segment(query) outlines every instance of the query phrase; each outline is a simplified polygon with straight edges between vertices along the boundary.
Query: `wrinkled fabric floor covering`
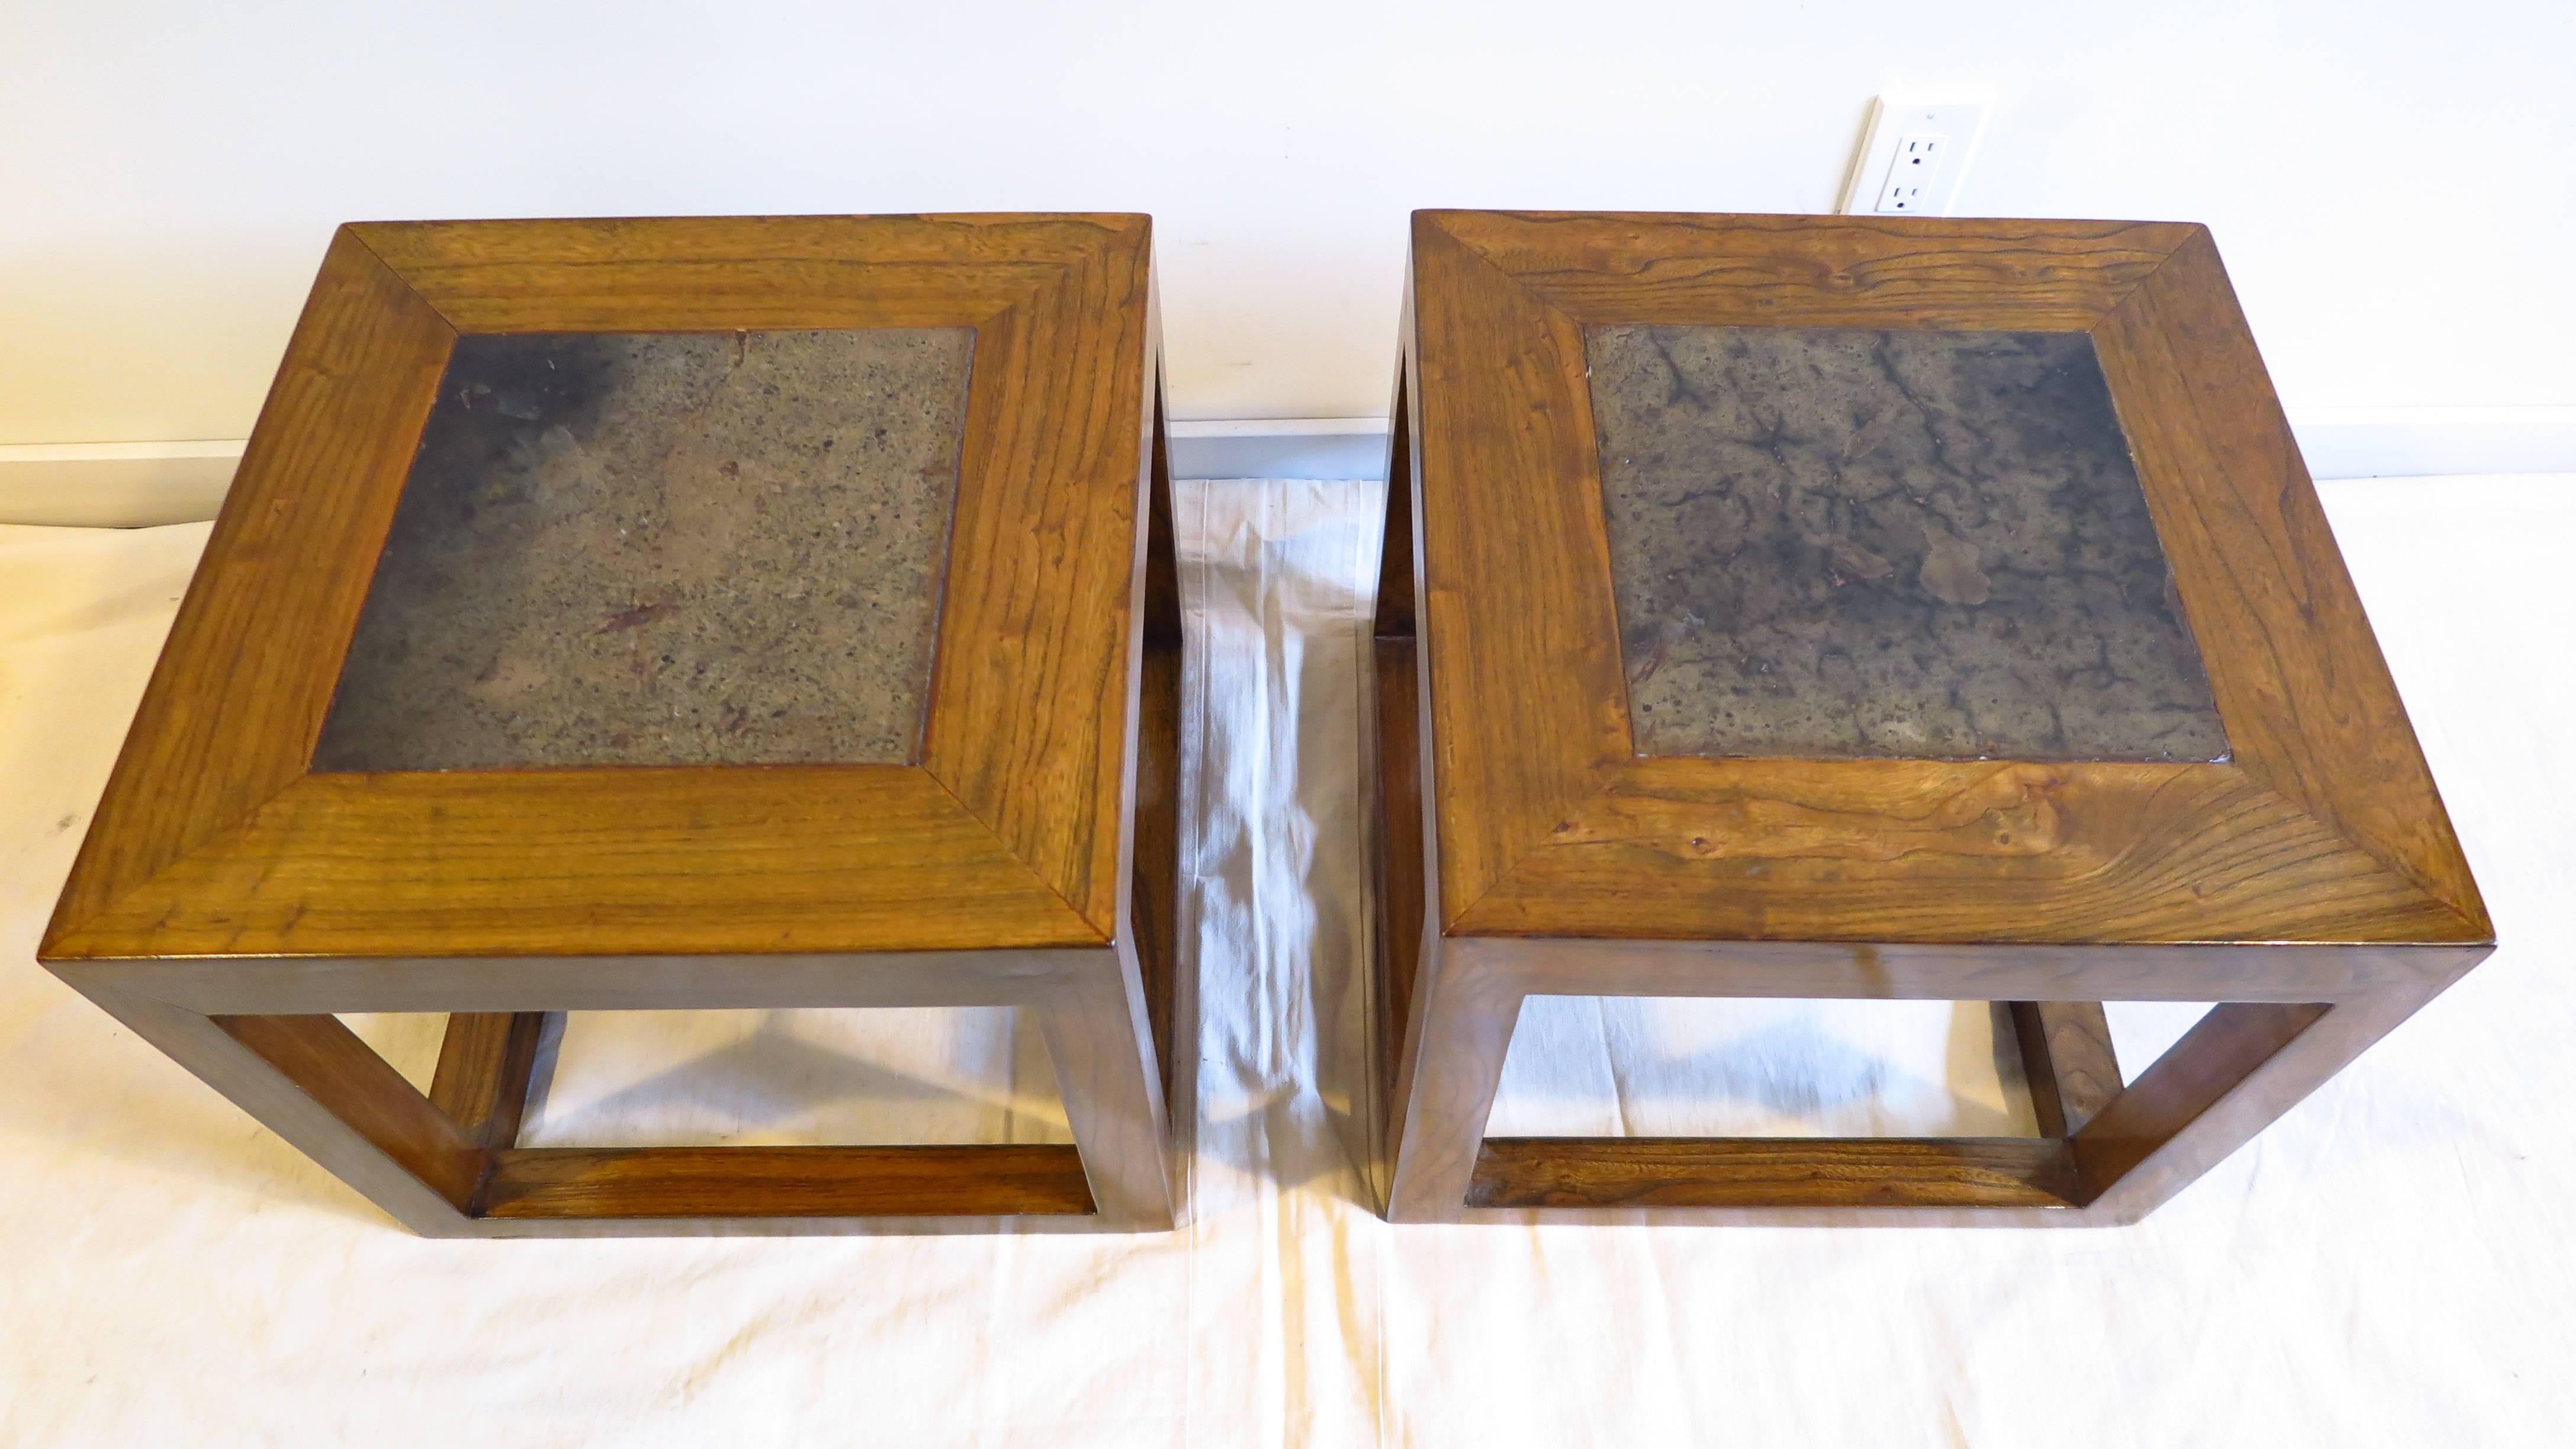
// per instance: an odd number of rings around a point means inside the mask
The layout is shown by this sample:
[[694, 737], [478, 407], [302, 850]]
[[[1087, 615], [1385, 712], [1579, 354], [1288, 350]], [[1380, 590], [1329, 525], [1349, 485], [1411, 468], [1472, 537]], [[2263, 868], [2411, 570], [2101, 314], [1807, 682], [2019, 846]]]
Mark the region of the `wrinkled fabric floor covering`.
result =
[[[2557, 1444], [2576, 1415], [2576, 1054], [2576, 998], [2558, 977], [2576, 939], [2576, 673], [2559, 662], [2576, 622], [2555, 558], [2576, 530], [2576, 478], [2328, 484], [2325, 498], [2507, 944], [2488, 964], [2257, 1142], [2140, 1227], [2096, 1233], [1388, 1228], [1362, 1202], [1350, 1159], [1368, 914], [1360, 851], [1361, 582], [1374, 576], [1377, 490], [1338, 483], [1191, 483], [1178, 492], [1191, 630], [1183, 842], [1198, 960], [1194, 1223], [1176, 1234], [446, 1244], [413, 1239], [32, 965], [32, 950], [206, 530], [0, 530], [0, 1263], [0, 1444], [832, 1442], [1165, 1446], [1700, 1442], [1906, 1445]], [[2011, 1132], [2029, 1108], [1983, 1004], [1552, 1002], [1533, 1005], [1514, 1044], [1497, 1132]], [[532, 1141], [1063, 1141], [1044, 1050], [1007, 1012], [578, 1016]], [[356, 1023], [400, 1067], [425, 1080], [439, 1020], [377, 1016]], [[2125, 1065], [2134, 1071], [2189, 1021], [2174, 1011], [2115, 1015]]]

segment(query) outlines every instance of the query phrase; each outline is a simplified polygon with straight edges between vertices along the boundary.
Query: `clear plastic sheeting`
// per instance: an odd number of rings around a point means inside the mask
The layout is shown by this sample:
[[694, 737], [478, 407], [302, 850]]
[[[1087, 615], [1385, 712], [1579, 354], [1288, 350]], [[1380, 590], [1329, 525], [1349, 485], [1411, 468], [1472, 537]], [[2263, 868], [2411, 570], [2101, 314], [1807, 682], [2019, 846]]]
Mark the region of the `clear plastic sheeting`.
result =
[[[206, 530], [0, 530], [0, 1262], [0, 1444], [690, 1445], [790, 1441], [982, 1446], [1771, 1445], [2563, 1444], [2576, 1415], [2576, 998], [2562, 978], [2576, 935], [2576, 673], [2561, 662], [2576, 622], [2560, 556], [2576, 529], [2576, 478], [2343, 482], [2323, 490], [2341, 540], [2507, 944], [2493, 959], [2238, 1155], [2138, 1227], [2072, 1233], [1386, 1226], [1367, 1205], [1346, 1143], [1360, 1137], [1367, 919], [1358, 738], [1379, 498], [1370, 484], [1220, 481], [1176, 490], [1187, 615], [1183, 855], [1197, 980], [1192, 1224], [1176, 1233], [479, 1243], [415, 1239], [32, 964], [32, 952]], [[1494, 1125], [1512, 1131], [2002, 1131], [2029, 1111], [1983, 1004], [1548, 1000], [1525, 1015]], [[1042, 1047], [1005, 1012], [576, 1016], [532, 1141], [1062, 1140]], [[2188, 1025], [2189, 1006], [2112, 1013], [2129, 1070]], [[360, 1023], [416, 1076], [436, 1049], [433, 1018]]]

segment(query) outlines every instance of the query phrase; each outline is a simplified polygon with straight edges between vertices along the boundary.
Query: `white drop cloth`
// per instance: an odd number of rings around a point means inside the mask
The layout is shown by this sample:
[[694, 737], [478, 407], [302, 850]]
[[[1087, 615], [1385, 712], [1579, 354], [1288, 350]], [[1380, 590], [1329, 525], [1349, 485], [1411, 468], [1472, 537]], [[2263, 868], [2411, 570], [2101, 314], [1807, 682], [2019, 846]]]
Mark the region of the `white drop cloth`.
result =
[[[1178, 500], [1191, 626], [1185, 840], [1202, 985], [1193, 1226], [1171, 1235], [452, 1243], [408, 1235], [33, 965], [32, 949], [206, 530], [0, 530], [0, 1445], [696, 1445], [782, 1442], [1003, 1446], [1698, 1444], [1907, 1446], [2552, 1445], [2576, 1442], [2576, 995], [2567, 981], [2576, 883], [2576, 612], [2564, 558], [2576, 534], [2576, 479], [2453, 479], [2328, 485], [2327, 503], [2507, 944], [2492, 960], [2249, 1148], [2137, 1228], [2086, 1232], [1390, 1228], [1359, 1203], [1343, 1147], [1366, 906], [1357, 846], [1358, 584], [1374, 567], [1376, 489], [1340, 483], [1184, 484]], [[1978, 1006], [1553, 1002], [1531, 1011], [1494, 1125], [1521, 1131], [2005, 1131], [2028, 1113]], [[1042, 1049], [1003, 1012], [576, 1017], [535, 1141], [1063, 1140]], [[417, 1078], [435, 1055], [436, 1018], [368, 1018], [361, 1030]], [[2180, 1028], [2171, 1014], [2119, 1019], [2132, 1067]]]

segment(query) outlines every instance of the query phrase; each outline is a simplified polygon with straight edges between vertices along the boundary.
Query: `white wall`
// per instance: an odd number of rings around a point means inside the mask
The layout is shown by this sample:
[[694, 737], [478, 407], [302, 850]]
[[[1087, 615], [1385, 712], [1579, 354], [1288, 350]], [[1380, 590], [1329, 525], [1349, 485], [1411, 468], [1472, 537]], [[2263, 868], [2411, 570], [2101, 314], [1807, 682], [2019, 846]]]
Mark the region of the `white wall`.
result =
[[1961, 0], [1947, 32], [1924, 33], [1920, 3], [1313, 3], [1255, 8], [1189, 3], [622, 4], [70, 3], [0, 3], [0, 444], [237, 437], [247, 431], [332, 225], [344, 219], [460, 216], [1098, 208], [1154, 213], [1177, 417], [1356, 416], [1384, 409], [1406, 211], [1428, 205], [1808, 211], [1830, 208], [1870, 96], [1883, 89], [1984, 91], [1998, 103], [1962, 213], [2198, 219], [2212, 224], [2291, 408], [2575, 406], [2576, 6], [2565, 0], [2366, 0], [2089, 6], [2058, 0]]

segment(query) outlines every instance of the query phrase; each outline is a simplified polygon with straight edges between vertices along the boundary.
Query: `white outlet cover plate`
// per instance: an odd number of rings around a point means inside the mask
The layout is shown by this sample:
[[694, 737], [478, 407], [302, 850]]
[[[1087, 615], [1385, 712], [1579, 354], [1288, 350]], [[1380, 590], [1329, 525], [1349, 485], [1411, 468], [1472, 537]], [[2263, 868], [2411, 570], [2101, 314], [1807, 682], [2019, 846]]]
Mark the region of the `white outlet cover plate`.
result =
[[1987, 118], [1987, 102], [1967, 99], [1935, 100], [1883, 95], [1873, 101], [1868, 125], [1851, 170], [1847, 174], [1838, 211], [1844, 214], [1877, 215], [1876, 205], [1903, 136], [1937, 134], [1947, 138], [1942, 165], [1929, 184], [1921, 205], [1910, 209], [1913, 215], [1947, 215], [1973, 162]]

